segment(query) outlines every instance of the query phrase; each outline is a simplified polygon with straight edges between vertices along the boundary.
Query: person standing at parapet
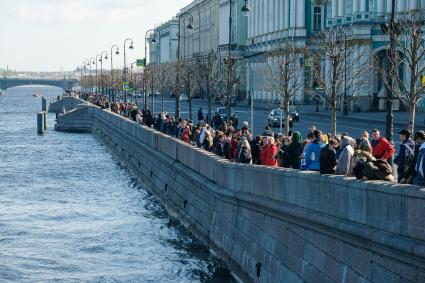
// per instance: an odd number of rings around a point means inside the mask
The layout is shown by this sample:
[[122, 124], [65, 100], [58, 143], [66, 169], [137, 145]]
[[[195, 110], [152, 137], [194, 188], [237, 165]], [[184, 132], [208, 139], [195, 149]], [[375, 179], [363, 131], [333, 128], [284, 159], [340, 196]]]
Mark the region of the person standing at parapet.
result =
[[203, 113], [202, 108], [199, 108], [198, 113], [198, 121], [200, 122], [204, 120], [204, 116]]
[[414, 136], [415, 148], [413, 157], [409, 165], [406, 169], [404, 173], [403, 177], [400, 181], [400, 183], [411, 184], [413, 184], [413, 179], [416, 175], [416, 164], [419, 152], [419, 150], [422, 144], [425, 140], [425, 132], [423, 131], [417, 131]]
[[386, 161], [391, 157], [394, 155], [395, 151], [394, 146], [385, 138], [380, 136], [380, 131], [377, 129], [373, 129], [372, 132], [372, 140], [371, 144], [372, 148], [372, 153], [375, 158], [378, 159]]
[[407, 130], [405, 129], [399, 132], [401, 145], [400, 146], [399, 154], [397, 156], [394, 161], [395, 164], [397, 164], [398, 182], [400, 182], [404, 177], [404, 173], [409, 164], [406, 164], [410, 162], [413, 157], [414, 153], [415, 145], [411, 138], [410, 139], [411, 133]]
[[320, 171], [320, 153], [321, 149], [325, 147], [325, 145], [322, 140], [322, 135], [321, 131], [317, 130], [315, 130], [313, 134], [314, 138], [312, 142], [306, 146], [305, 155], [305, 161], [306, 169], [313, 171]]

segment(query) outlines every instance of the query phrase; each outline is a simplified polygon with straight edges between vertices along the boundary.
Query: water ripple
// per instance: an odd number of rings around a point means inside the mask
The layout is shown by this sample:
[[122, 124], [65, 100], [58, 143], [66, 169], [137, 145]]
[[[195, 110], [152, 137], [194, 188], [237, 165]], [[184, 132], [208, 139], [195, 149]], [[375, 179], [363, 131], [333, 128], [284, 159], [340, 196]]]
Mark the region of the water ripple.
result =
[[222, 262], [218, 260], [175, 219], [168, 216], [164, 209], [153, 196], [146, 191], [144, 185], [128, 173], [108, 151], [90, 135], [57, 133], [53, 131], [54, 115], [49, 115], [48, 122], [49, 129], [44, 136], [37, 136], [35, 126], [35, 113], [40, 110], [41, 100], [31, 97], [35, 90], [44, 93], [49, 99], [58, 95], [57, 89], [20, 88], [9, 91], [7, 96], [0, 96], [0, 174], [0, 282], [193, 282], [231, 282], [229, 271]]

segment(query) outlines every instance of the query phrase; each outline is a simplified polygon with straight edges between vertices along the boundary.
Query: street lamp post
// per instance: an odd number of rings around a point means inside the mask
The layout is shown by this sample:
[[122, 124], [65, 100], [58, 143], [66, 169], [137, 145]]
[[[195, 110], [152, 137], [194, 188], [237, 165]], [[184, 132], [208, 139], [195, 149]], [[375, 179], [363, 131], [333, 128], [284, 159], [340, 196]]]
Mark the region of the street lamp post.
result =
[[99, 60], [101, 65], [100, 72], [101, 84], [100, 82], [101, 88], [101, 94], [104, 95], [104, 91], [103, 76], [103, 54], [105, 54], [105, 55], [104, 59], [107, 60], [108, 58], [108, 52], [106, 51], [102, 51], [104, 52], [100, 53], [100, 58]]
[[113, 63], [113, 51], [115, 48], [115, 55], [119, 55], [119, 47], [117, 45], [113, 45], [110, 50], [110, 58], [111, 76], [111, 88], [113, 100], [115, 103], [115, 92], [114, 83], [114, 79], [113, 72], [114, 74]]
[[[228, 69], [227, 80], [227, 116], [226, 118], [228, 122], [230, 120], [231, 112], [231, 100], [233, 84], [232, 81], [232, 75], [233, 66], [235, 62], [235, 58], [232, 58], [231, 54], [232, 48], [232, 28], [233, 16], [232, 18], [233, 2], [235, 0], [229, 0], [229, 25], [228, 36], [229, 34], [228, 43], [228, 55], [227, 59], [225, 63], [226, 63]], [[241, 9], [241, 11], [244, 16], [248, 16], [252, 9], [249, 4], [247, 0], [245, 0], [244, 6]]]
[[83, 80], [84, 76], [83, 71], [84, 73], [85, 62], [82, 62], [80, 66], [81, 70], [80, 68], [80, 89], [81, 87], [80, 91], [83, 92]]
[[[129, 38], [127, 38], [124, 42], [123, 46], [124, 46], [123, 52], [124, 56], [124, 65], [123, 70], [124, 76], [124, 80], [127, 81], [127, 69], [126, 52], [126, 45], [127, 41], [130, 41], [130, 45], [129, 48], [130, 50], [134, 49], [133, 44], [133, 39]], [[125, 89], [124, 92], [124, 99], [126, 103], [127, 101], [127, 89]]]
[[95, 58], [91, 57], [89, 60], [90, 64], [89, 62], [90, 72], [90, 80], [91, 90], [91, 94], [93, 93], [94, 87], [92, 75], [92, 65], [95, 64]]
[[[98, 78], [98, 60], [99, 62], [102, 56], [101, 54], [97, 54], [95, 58], [96, 62], [95, 60], [96, 65], [95, 66], [95, 74], [96, 90], [96, 94], [98, 94], [98, 85], [99, 87]], [[100, 59], [97, 58], [100, 57]]]
[[[147, 74], [146, 70], [147, 62], [147, 45], [148, 39], [149, 37], [153, 37], [151, 40], [152, 43], [155, 43], [157, 34], [154, 30], [155, 29], [149, 29], [145, 34], [145, 64], [144, 77], [143, 75], [144, 81], [143, 85], [144, 89], [144, 94], [143, 99], [144, 105], [144, 109], [147, 110]], [[153, 102], [152, 103], [152, 114], [154, 114], [153, 111], [154, 111]], [[154, 100], [153, 96], [153, 92], [152, 95], [152, 101]], [[152, 81], [153, 79], [153, 72], [152, 74]]]
[[[189, 12], [185, 12], [181, 14], [180, 14], [178, 18], [179, 20], [178, 40], [177, 55], [177, 66], [179, 66], [180, 60], [180, 50], [181, 20], [185, 18], [183, 17], [188, 17], [189, 19], [189, 23], [186, 28], [191, 30], [192, 28], [193, 30], [193, 16]], [[176, 99], [175, 108], [175, 119], [179, 118], [180, 114], [180, 93], [176, 93], [175, 95]], [[179, 86], [179, 76], [176, 71], [176, 80], [177, 88], [175, 89], [179, 89], [178, 84]]]
[[[392, 6], [390, 24], [386, 23], [381, 25], [381, 29], [384, 34], [389, 32], [390, 38], [390, 48], [388, 54], [388, 69], [387, 73], [388, 77], [387, 96], [387, 104], [386, 127], [386, 137], [389, 142], [393, 144], [393, 123], [394, 119], [393, 108], [393, 90], [395, 71], [396, 66], [395, 64], [397, 43], [399, 32], [398, 23], [395, 18], [395, 0], [392, 0]], [[388, 163], [392, 164], [393, 158], [391, 156], [388, 160]]]
[[[133, 74], [133, 66], [138, 62], [132, 62], [130, 65], [130, 70], [129, 85], [130, 85], [132, 90], [136, 89], [135, 88], [135, 86]], [[133, 95], [132, 96], [133, 98]]]

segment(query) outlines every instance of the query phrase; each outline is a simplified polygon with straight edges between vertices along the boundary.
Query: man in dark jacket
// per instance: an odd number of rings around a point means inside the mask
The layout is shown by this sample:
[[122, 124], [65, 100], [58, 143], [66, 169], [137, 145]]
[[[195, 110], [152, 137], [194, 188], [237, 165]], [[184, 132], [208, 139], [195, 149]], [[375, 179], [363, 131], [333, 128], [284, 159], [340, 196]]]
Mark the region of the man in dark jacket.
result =
[[260, 136], [256, 136], [256, 138], [252, 141], [250, 145], [251, 147], [252, 163], [257, 165], [260, 164], [260, 160], [261, 144], [261, 138]]
[[337, 140], [331, 139], [328, 143], [320, 152], [320, 173], [323, 174], [335, 174], [335, 170], [337, 163], [336, 150], [335, 150], [338, 146]]
[[221, 157], [227, 159], [231, 159], [230, 144], [226, 139], [226, 138], [223, 133], [219, 135], [219, 140], [215, 147], [215, 154], [216, 154]]
[[413, 179], [416, 175], [415, 169], [419, 152], [419, 150], [422, 144], [425, 140], [425, 132], [423, 131], [417, 131], [415, 134], [414, 138], [415, 146], [414, 154], [412, 160], [409, 165], [407, 169], [404, 173], [403, 177], [400, 181], [400, 183], [404, 183], [411, 184], [413, 183]]
[[202, 110], [202, 108], [199, 108], [198, 113], [198, 120], [199, 122], [204, 120], [204, 116]]
[[405, 129], [398, 133], [400, 136], [400, 141], [401, 143], [399, 153], [395, 159], [393, 163], [397, 164], [398, 182], [400, 182], [404, 177], [404, 173], [406, 169], [406, 167], [410, 165], [405, 163], [410, 162], [414, 154], [414, 151], [415, 147], [414, 143], [410, 137], [411, 135], [410, 131], [409, 131]]

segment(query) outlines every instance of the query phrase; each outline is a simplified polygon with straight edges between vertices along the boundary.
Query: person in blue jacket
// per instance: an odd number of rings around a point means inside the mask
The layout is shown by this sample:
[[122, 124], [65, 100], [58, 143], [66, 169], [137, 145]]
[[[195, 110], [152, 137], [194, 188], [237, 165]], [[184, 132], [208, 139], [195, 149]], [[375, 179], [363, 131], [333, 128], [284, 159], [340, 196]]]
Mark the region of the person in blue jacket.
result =
[[320, 171], [320, 153], [321, 149], [325, 147], [326, 145], [322, 140], [322, 135], [321, 131], [317, 130], [315, 130], [313, 134], [314, 135], [314, 139], [311, 143], [307, 145], [305, 153], [305, 162], [308, 169], [308, 170], [315, 171]]

